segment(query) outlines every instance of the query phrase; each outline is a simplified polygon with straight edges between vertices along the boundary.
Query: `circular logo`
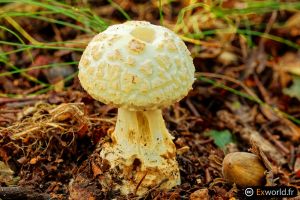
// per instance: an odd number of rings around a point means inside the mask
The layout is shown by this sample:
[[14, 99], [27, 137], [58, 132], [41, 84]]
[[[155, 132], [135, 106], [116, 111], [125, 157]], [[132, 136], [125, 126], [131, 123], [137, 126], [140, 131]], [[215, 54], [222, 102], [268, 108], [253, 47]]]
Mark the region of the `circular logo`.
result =
[[245, 195], [248, 197], [250, 197], [254, 195], [254, 190], [251, 188], [246, 188], [245, 191]]

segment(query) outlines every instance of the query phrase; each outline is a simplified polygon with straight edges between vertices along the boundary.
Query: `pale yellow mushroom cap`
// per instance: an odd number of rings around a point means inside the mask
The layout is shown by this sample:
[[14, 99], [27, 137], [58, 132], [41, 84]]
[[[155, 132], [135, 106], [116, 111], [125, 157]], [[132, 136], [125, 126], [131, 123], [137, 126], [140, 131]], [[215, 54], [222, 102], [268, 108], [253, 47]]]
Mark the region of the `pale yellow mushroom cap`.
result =
[[173, 32], [165, 27], [154, 25], [144, 21], [130, 21], [125, 23], [111, 26], [104, 31], [95, 36], [90, 42], [82, 55], [79, 65], [79, 78], [82, 86], [93, 98], [104, 103], [113, 105], [131, 110], [150, 110], [168, 106], [184, 97], [192, 87], [194, 80], [194, 73], [195, 69], [193, 63], [190, 53], [182, 40]]

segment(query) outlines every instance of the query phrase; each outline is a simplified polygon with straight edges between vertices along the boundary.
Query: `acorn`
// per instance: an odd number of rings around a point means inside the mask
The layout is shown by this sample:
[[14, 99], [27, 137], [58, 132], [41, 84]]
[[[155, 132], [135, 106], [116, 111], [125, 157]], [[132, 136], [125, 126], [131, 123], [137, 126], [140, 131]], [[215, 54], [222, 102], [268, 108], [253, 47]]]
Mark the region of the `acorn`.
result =
[[231, 183], [235, 183], [237, 185], [242, 187], [253, 186], [261, 186], [265, 184], [265, 173], [267, 169], [266, 168], [260, 158], [256, 155], [251, 153], [243, 152], [233, 152], [235, 153], [230, 153], [226, 155], [223, 161], [222, 166], [222, 170], [223, 176], [227, 182]]

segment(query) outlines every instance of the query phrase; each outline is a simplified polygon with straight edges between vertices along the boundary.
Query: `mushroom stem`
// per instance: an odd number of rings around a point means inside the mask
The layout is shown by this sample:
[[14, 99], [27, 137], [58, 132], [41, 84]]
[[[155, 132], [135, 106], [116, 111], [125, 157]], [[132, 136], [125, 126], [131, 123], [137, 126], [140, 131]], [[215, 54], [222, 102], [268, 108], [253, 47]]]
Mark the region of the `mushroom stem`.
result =
[[170, 188], [176, 185], [180, 184], [180, 179], [178, 166], [176, 160], [176, 147], [172, 141], [172, 137], [166, 128], [162, 115], [161, 110], [141, 111], [130, 111], [123, 108], [119, 108], [117, 122], [115, 130], [112, 134], [112, 143], [105, 145], [100, 155], [110, 162], [111, 168], [118, 166], [123, 170], [123, 184], [120, 188], [123, 194], [134, 192], [137, 186], [143, 178], [142, 182], [139, 186], [137, 193], [144, 193], [150, 188], [160, 184], [165, 179], [170, 180], [165, 182], [161, 186], [161, 188]]
[[[112, 135], [112, 139], [114, 144], [118, 144], [126, 152], [131, 152], [133, 151], [139, 154], [148, 154], [152, 153], [156, 156], [160, 156], [155, 154], [158, 150], [162, 153], [167, 153], [171, 155], [169, 156], [175, 157], [175, 153], [176, 151], [175, 146], [172, 141], [172, 137], [166, 128], [162, 115], [161, 110], [145, 111], [128, 111], [127, 109], [119, 108], [118, 111], [118, 117], [116, 126], [115, 131]], [[157, 158], [152, 157], [153, 160]]]

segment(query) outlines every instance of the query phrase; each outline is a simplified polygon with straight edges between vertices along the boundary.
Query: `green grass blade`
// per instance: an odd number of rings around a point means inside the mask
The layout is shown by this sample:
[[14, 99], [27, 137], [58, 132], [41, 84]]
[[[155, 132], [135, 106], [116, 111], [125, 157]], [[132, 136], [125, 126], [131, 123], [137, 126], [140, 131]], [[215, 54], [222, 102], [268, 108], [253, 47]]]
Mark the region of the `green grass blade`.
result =
[[[56, 46], [54, 45], [65, 44], [67, 43], [65, 42], [56, 42], [48, 43], [40, 45], [22, 44], [21, 43], [9, 42], [0, 40], [0, 44], [4, 44], [13, 46], [17, 46], [25, 48], [27, 47], [30, 48], [46, 49], [53, 50], [64, 50], [77, 51], [81, 52], [85, 50], [82, 48], [74, 48], [70, 47]], [[71, 42], [70, 44], [72, 44]], [[54, 46], [51, 46], [52, 45]]]
[[124, 16], [126, 20], [131, 20], [131, 18], [122, 7], [117, 4], [113, 1], [111, 0], [107, 0], [111, 5], [111, 6], [115, 8]]
[[73, 62], [69, 62], [57, 63], [53, 63], [51, 64], [38, 66], [30, 67], [22, 69], [17, 69], [12, 71], [0, 73], [0, 77], [3, 76], [9, 76], [15, 74], [26, 72], [33, 70], [40, 69], [45, 69], [55, 67], [62, 67], [72, 65], [76, 65], [79, 63], [75, 61]]
[[214, 86], [215, 87], [221, 88], [230, 92], [238, 96], [245, 98], [269, 109], [270, 109], [279, 115], [279, 116], [287, 118], [297, 124], [300, 125], [300, 119], [297, 118], [285, 112], [284, 112], [273, 106], [271, 106], [261, 100], [243, 92], [237, 90], [229, 87], [223, 84], [202, 76], [197, 77], [198, 80], [208, 83]]

